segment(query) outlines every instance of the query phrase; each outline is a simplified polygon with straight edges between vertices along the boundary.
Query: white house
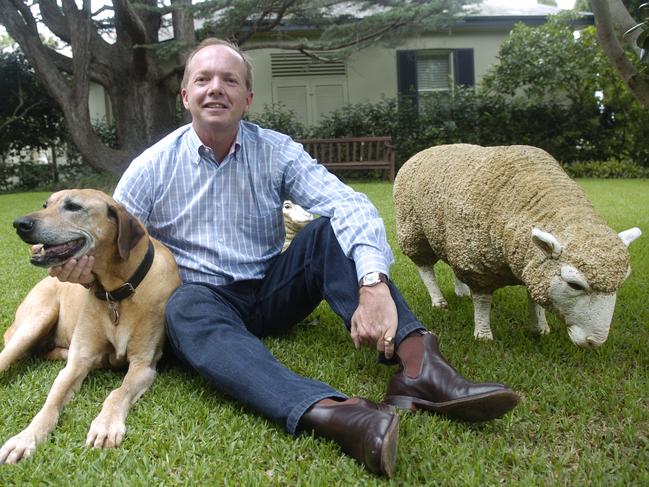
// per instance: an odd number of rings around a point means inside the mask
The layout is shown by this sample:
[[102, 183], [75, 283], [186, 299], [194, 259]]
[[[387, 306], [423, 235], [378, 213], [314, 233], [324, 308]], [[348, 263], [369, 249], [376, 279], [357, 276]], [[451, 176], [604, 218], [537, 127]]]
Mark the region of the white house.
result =
[[[265, 105], [280, 103], [293, 110], [304, 125], [316, 124], [322, 116], [349, 103], [372, 102], [401, 95], [416, 97], [435, 91], [449, 91], [456, 85], [475, 85], [496, 62], [499, 48], [517, 21], [530, 25], [541, 25], [547, 21], [548, 16], [559, 13], [561, 8], [537, 4], [532, 1], [521, 0], [513, 7], [503, 0], [484, 0], [479, 6], [478, 13], [470, 15], [444, 31], [433, 32], [421, 37], [405, 39], [399, 47], [389, 48], [377, 45], [357, 52], [345, 61], [334, 63], [323, 63], [296, 52], [274, 49], [254, 49], [254, 41], [243, 46], [252, 60], [254, 71], [254, 99], [251, 112], [262, 112]], [[97, 119], [105, 118], [110, 121], [110, 109], [101, 88], [92, 90], [91, 113]], [[593, 24], [592, 14], [585, 13], [580, 20], [581, 25]]]

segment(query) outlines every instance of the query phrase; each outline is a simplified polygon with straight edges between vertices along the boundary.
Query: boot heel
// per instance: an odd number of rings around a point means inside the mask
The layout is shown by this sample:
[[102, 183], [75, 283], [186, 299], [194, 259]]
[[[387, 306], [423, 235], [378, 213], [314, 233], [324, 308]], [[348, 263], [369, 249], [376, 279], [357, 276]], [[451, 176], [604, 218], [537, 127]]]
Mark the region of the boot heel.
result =
[[401, 409], [410, 410], [414, 411], [418, 409], [417, 408], [412, 399], [406, 396], [386, 396], [383, 402]]

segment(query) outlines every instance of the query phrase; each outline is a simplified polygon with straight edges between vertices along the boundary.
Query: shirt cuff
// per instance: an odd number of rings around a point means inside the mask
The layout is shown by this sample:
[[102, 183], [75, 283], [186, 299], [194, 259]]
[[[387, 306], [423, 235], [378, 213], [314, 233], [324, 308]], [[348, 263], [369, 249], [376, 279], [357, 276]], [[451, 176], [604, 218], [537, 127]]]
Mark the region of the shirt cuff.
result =
[[376, 250], [370, 247], [357, 247], [352, 253], [356, 267], [357, 279], [357, 283], [365, 275], [370, 272], [380, 272], [389, 277], [389, 266], [383, 254]]

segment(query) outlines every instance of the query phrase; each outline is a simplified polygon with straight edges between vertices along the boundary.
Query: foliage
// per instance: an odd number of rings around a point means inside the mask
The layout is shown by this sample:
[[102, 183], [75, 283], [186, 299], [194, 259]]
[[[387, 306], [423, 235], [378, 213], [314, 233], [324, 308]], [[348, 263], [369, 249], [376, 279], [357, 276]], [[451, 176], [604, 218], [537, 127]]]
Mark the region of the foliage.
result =
[[[396, 475], [392, 482], [374, 477], [332, 443], [305, 435], [293, 438], [276, 425], [237, 404], [180, 365], [162, 367], [151, 389], [134, 405], [126, 421], [127, 434], [120, 448], [103, 450], [84, 448], [85, 434], [109, 392], [120, 385], [125, 371], [94, 370], [64, 409], [58, 425], [31, 458], [15, 466], [3, 466], [0, 472], [1, 485], [121, 485], [138, 487], [152, 485], [332, 486], [353, 485], [374, 487], [392, 485], [494, 486], [499, 485], [542, 486], [649, 486], [649, 410], [646, 406], [649, 388], [649, 308], [646, 303], [649, 286], [649, 245], [644, 235], [630, 247], [632, 272], [619, 292], [609, 340], [598, 350], [581, 350], [571, 343], [564, 327], [548, 312], [552, 333], [539, 338], [527, 326], [526, 292], [517, 286], [497, 291], [492, 310], [493, 343], [474, 341], [472, 302], [454, 297], [452, 277], [441, 264], [439, 286], [449, 298], [449, 310], [434, 309], [414, 265], [397, 249], [390, 183], [354, 184], [354, 188], [369, 195], [383, 218], [396, 260], [389, 273], [419, 319], [438, 334], [443, 355], [471, 380], [504, 382], [522, 395], [520, 404], [504, 418], [484, 424], [469, 424], [421, 413], [400, 412], [401, 423]], [[376, 352], [366, 348], [356, 351], [341, 320], [324, 303], [316, 311], [318, 326], [298, 326], [289, 336], [263, 339], [274, 355], [296, 373], [329, 383], [345, 393], [382, 400], [387, 382], [396, 368], [376, 364]], [[0, 375], [0, 394], [3, 410], [0, 432], [0, 444], [26, 426], [40, 408], [63, 363], [28, 358]], [[633, 226], [649, 229], [649, 180], [579, 181], [600, 214], [618, 231]], [[29, 246], [19, 241], [9, 223], [0, 227], [0, 334], [10, 325], [15, 309], [31, 287], [47, 273], [28, 264]], [[41, 207], [47, 193], [0, 195], [0, 220], [7, 222]]]
[[[582, 160], [617, 157], [617, 141], [624, 136], [618, 129], [622, 125], [611, 125], [595, 107], [572, 107], [553, 102], [531, 104], [524, 101], [467, 90], [461, 90], [453, 95], [439, 94], [428, 97], [417, 110], [409, 104], [398, 105], [396, 99], [387, 99], [374, 104], [368, 102], [349, 105], [325, 117], [322, 122], [311, 130], [311, 137], [326, 137], [390, 135], [397, 148], [397, 162], [399, 166], [415, 153], [433, 145], [453, 143], [472, 143], [482, 145], [528, 144], [543, 148], [565, 163]], [[649, 149], [649, 143], [638, 138], [638, 149]]]
[[0, 52], [0, 90], [3, 100], [0, 106], [0, 154], [6, 154], [10, 151], [28, 147], [36, 149], [49, 147], [59, 141], [65, 134], [62, 112], [40, 82], [23, 54], [19, 49], [11, 52]]
[[564, 121], [557, 119], [546, 121], [561, 126], [559, 137], [573, 142], [575, 154], [565, 154], [564, 162], [575, 160], [601, 160], [611, 158], [628, 158], [649, 166], [649, 155], [644, 128], [649, 122], [649, 111], [634, 97], [615, 72], [597, 42], [594, 27], [583, 29], [578, 37], [573, 36], [573, 29], [567, 21], [571, 17], [557, 16], [541, 27], [530, 27], [518, 24], [501, 48], [499, 54], [499, 62], [483, 79], [481, 89], [487, 94], [512, 98], [519, 104], [541, 107], [547, 106], [551, 112], [559, 113], [564, 106]]
[[74, 152], [66, 154], [67, 161], [63, 164], [58, 163], [55, 167], [52, 161], [45, 163], [33, 160], [30, 150], [26, 155], [19, 152], [10, 153], [16, 161], [0, 163], [0, 191], [20, 191], [40, 189], [57, 189], [67, 187], [83, 187], [78, 184], [85, 179], [98, 173], [79, 160]]
[[[152, 0], [106, 2], [103, 7], [93, 11], [90, 2], [22, 1], [0, 2], [0, 18], [7, 31], [19, 44], [37, 70], [39, 76], [62, 109], [70, 125], [76, 127], [71, 136], [84, 160], [96, 168], [116, 173], [123, 171], [135, 155], [176, 127], [176, 100], [183, 68], [183, 54], [207, 36], [217, 36], [234, 41], [245, 49], [280, 48], [298, 51], [317, 58], [343, 58], [355, 50], [378, 43], [392, 44], [404, 36], [446, 26], [465, 13], [474, 0], [403, 0], [399, 2], [382, 0], [292, 0], [288, 1], [262, 0], [193, 2], [186, 0], [163, 2]], [[119, 140], [116, 148], [107, 147], [93, 130], [87, 113], [89, 82], [101, 84], [110, 98]], [[38, 28], [39, 23], [45, 24], [72, 55], [72, 62], [41, 39]]]
[[583, 162], [577, 162], [563, 166], [565, 171], [573, 178], [603, 178], [610, 179], [649, 178], [649, 167], [644, 167], [629, 161], [585, 161]]
[[[48, 158], [45, 162], [33, 159], [33, 153], [30, 149], [26, 151], [14, 150], [10, 151], [0, 164], [0, 191], [11, 191], [43, 189], [62, 189], [68, 187], [90, 187], [95, 185], [99, 188], [112, 190], [115, 175], [110, 177], [86, 164], [72, 142], [68, 140], [67, 136], [61, 140], [58, 145], [48, 151]], [[104, 120], [93, 123], [95, 132], [100, 136], [103, 143], [111, 147], [115, 147], [117, 143], [116, 126]], [[50, 150], [57, 150], [57, 163], [53, 159]]]
[[275, 104], [265, 105], [263, 111], [246, 116], [248, 120], [261, 126], [267, 128], [289, 135], [294, 138], [301, 138], [307, 136], [307, 130], [300, 122], [297, 118], [296, 113], [280, 103]]
[[117, 148], [119, 143], [116, 127], [114, 123], [110, 123], [105, 119], [101, 119], [103, 120], [94, 121], [93, 126], [95, 131], [104, 144], [112, 148]]
[[611, 77], [612, 68], [608, 64], [592, 33], [587, 28], [576, 38], [570, 21], [575, 14], [568, 13], [551, 17], [548, 22], [538, 27], [531, 27], [519, 22], [499, 48], [498, 63], [483, 77], [481, 88], [487, 92], [527, 99], [531, 103], [545, 102], [550, 100], [570, 102], [579, 105], [587, 103], [598, 104], [595, 96], [601, 76]]

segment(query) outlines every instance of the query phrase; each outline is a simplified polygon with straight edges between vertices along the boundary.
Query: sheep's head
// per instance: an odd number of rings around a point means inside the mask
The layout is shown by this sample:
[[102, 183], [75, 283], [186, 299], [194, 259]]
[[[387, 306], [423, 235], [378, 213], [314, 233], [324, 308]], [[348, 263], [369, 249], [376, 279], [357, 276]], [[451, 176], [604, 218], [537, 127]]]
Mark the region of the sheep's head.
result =
[[300, 229], [313, 220], [313, 215], [305, 210], [299, 205], [288, 200], [285, 200], [283, 204], [282, 208], [285, 225], [291, 225]]
[[642, 234], [637, 227], [617, 234], [606, 235], [604, 231], [589, 235], [588, 241], [577, 238], [569, 238], [562, 244], [553, 234], [534, 228], [532, 232], [532, 239], [537, 248], [544, 254], [542, 277], [545, 299], [537, 300], [542, 304], [547, 305], [561, 317], [567, 325], [570, 338], [579, 347], [594, 348], [603, 344], [608, 336], [615, 305], [617, 290], [630, 273], [629, 259], [627, 249], [628, 245]]

